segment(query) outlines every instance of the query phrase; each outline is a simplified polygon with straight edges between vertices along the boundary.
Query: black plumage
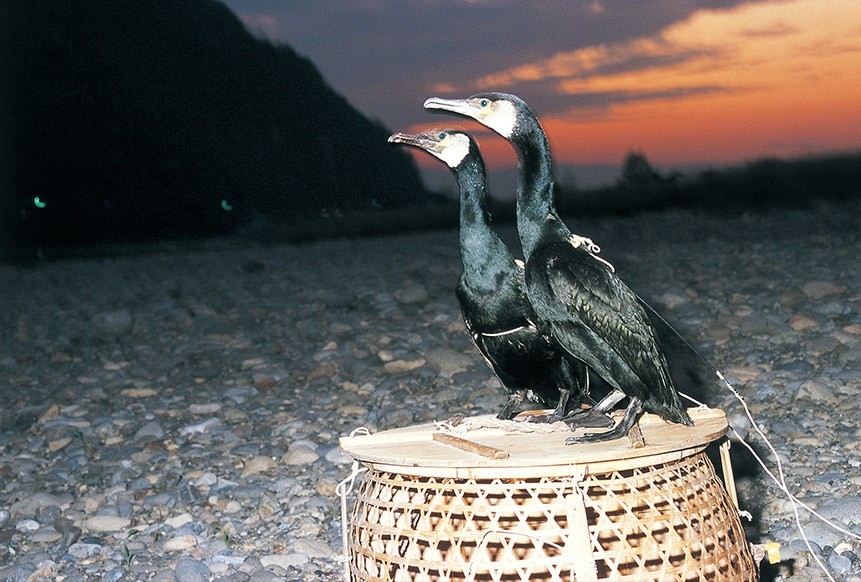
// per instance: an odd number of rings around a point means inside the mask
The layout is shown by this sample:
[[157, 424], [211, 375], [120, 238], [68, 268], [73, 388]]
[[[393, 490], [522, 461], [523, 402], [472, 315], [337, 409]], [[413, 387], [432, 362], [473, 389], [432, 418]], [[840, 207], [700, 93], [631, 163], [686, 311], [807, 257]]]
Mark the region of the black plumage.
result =
[[643, 410], [657, 414], [667, 421], [688, 425], [692, 424], [674, 386], [654, 328], [635, 294], [616, 276], [612, 267], [596, 255], [596, 248], [590, 240], [572, 234], [556, 211], [549, 144], [537, 118], [527, 104], [513, 94], [483, 93], [464, 99], [427, 99], [425, 108], [448, 110], [474, 118], [509, 140], [518, 156], [520, 171], [517, 204], [517, 226], [526, 263], [525, 278], [527, 295], [538, 319], [536, 323], [549, 329], [553, 338], [577, 359], [584, 362], [616, 390], [595, 407], [600, 413], [609, 410], [625, 395], [629, 402], [623, 420], [610, 431], [568, 439], [569, 443], [610, 440], [626, 435]]
[[468, 332], [487, 362], [509, 393], [509, 399], [497, 417], [508, 420], [517, 414], [519, 405], [524, 399], [556, 408], [545, 420], [559, 419], [564, 416], [569, 405], [577, 405], [588, 390], [586, 367], [570, 355], [534, 324], [535, 316], [524, 289], [524, 271], [522, 262], [516, 260], [504, 243], [491, 228], [487, 205], [486, 172], [484, 162], [477, 145], [470, 135], [458, 131], [432, 130], [417, 134], [394, 133], [388, 141], [415, 146], [439, 158], [449, 166], [457, 181], [460, 193], [460, 228], [459, 239], [463, 273], [455, 290]]

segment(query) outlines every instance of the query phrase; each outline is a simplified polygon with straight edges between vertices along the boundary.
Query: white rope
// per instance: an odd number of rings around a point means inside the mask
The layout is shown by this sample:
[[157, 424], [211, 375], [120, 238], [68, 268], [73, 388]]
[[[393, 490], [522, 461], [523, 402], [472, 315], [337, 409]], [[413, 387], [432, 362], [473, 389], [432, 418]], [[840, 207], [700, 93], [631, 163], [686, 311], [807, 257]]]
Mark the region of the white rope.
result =
[[614, 266], [608, 261], [598, 256], [601, 250], [602, 249], [589, 238], [572, 233], [571, 233], [568, 238], [569, 243], [576, 248], [583, 247], [588, 251], [593, 258], [607, 266], [611, 272], [615, 272]]
[[575, 248], [579, 248], [581, 246], [585, 247], [590, 253], [597, 254], [601, 251], [600, 247], [589, 238], [572, 233], [569, 236], [568, 240]]
[[[857, 540], [861, 540], [861, 536], [837, 525], [817, 512], [790, 492], [786, 480], [782, 462], [775, 448], [755, 420], [745, 400], [735, 388], [714, 365], [694, 348], [674, 327], [643, 299], [638, 296], [639, 301], [653, 313], [662, 322], [703, 362], [710, 367], [740, 403], [753, 429], [768, 448], [775, 460], [779, 477], [774, 474], [752, 447], [733, 426], [728, 424], [729, 428], [743, 446], [747, 448], [765, 472], [785, 495], [792, 505], [796, 526], [807, 548], [814, 560], [829, 580], [835, 582], [834, 578], [813, 549], [802, 524], [798, 510], [799, 506], [804, 508], [831, 528]], [[704, 405], [687, 395], [679, 393], [684, 397], [700, 406]]]
[[458, 434], [465, 434], [472, 431], [487, 429], [497, 429], [512, 433], [534, 433], [547, 434], [564, 432], [568, 433], [572, 430], [568, 425], [561, 421], [549, 423], [543, 422], [529, 422], [525, 420], [505, 420], [492, 416], [467, 417], [461, 420], [456, 424], [450, 420], [438, 421], [432, 421], [437, 430]]
[[[342, 549], [343, 555], [335, 557], [335, 561], [343, 562], [344, 572], [344, 578], [345, 582], [351, 582], [351, 577], [350, 566], [351, 558], [348, 540], [349, 524], [347, 509], [347, 497], [352, 492], [357, 476], [368, 470], [354, 460], [351, 467], [351, 473], [337, 484], [335, 492], [340, 496], [342, 536]], [[365, 427], [359, 427], [351, 432], [349, 436], [351, 439], [358, 434], [365, 435], [369, 435], [370, 431]]]
[[528, 326], [523, 325], [513, 329], [499, 332], [485, 333], [487, 332], [479, 332], [480, 336], [491, 337], [500, 337], [521, 331], [522, 330], [527, 329]]
[[[834, 582], [835, 580], [829, 571], [813, 549], [800, 518], [798, 508], [802, 507], [833, 529], [857, 540], [861, 540], [861, 535], [855, 533], [839, 526], [823, 516], [791, 493], [787, 484], [782, 462], [777, 451], [754, 418], [745, 400], [742, 396], [720, 371], [712, 367], [717, 376], [727, 387], [741, 405], [753, 429], [768, 448], [775, 460], [777, 467], [778, 475], [774, 474], [754, 449], [733, 426], [729, 425], [730, 429], [740, 443], [748, 450], [765, 472], [785, 495], [792, 505], [796, 526], [810, 554], [828, 579]], [[685, 398], [701, 406], [703, 405], [686, 394], [679, 393]], [[704, 357], [694, 350], [697, 355], [705, 361]]]

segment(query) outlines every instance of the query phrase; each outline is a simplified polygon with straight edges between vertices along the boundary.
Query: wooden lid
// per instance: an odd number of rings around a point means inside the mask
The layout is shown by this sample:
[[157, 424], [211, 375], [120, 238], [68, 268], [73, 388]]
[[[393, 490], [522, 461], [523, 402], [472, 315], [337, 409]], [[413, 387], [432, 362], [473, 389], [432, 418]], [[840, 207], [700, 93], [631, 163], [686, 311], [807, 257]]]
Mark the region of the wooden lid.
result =
[[669, 423], [654, 415], [644, 413], [639, 422], [646, 443], [645, 447], [634, 449], [627, 437], [602, 443], [566, 445], [565, 440], [573, 434], [595, 431], [595, 429], [580, 429], [575, 433], [565, 429], [551, 432], [518, 432], [518, 423], [500, 423], [491, 415], [470, 418], [466, 424], [503, 424], [506, 428], [489, 427], [466, 431], [441, 429], [436, 422], [389, 430], [374, 434], [342, 437], [339, 444], [343, 452], [374, 470], [421, 476], [472, 478], [508, 477], [513, 478], [570, 475], [576, 473], [594, 474], [658, 464], [691, 456], [725, 434], [728, 424], [721, 409], [697, 408], [687, 410], [694, 422], [693, 427]]

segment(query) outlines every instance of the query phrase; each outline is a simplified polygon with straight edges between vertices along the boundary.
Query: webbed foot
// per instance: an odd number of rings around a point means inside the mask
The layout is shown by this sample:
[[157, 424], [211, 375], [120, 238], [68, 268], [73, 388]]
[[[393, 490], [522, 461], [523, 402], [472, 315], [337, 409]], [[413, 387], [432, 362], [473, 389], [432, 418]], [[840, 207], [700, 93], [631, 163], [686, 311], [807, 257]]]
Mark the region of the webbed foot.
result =
[[559, 412], [555, 410], [547, 414], [529, 414], [526, 418], [522, 419], [527, 422], [536, 423], [551, 423], [559, 421], [564, 420], [564, 416], [558, 413]]
[[564, 417], [559, 419], [566, 423], [572, 430], [579, 428], [607, 428], [613, 426], [614, 422], [610, 417], [603, 413], [592, 408], [588, 408], [573, 412]]
[[627, 408], [623, 417], [615, 427], [608, 431], [600, 433], [588, 433], [579, 437], [569, 437], [565, 443], [566, 445], [604, 442], [621, 438], [626, 436], [642, 413], [642, 406], [640, 400], [636, 398], [632, 398]]
[[498, 419], [503, 420], [510, 420], [518, 414], [517, 409], [522, 403], [525, 398], [525, 390], [517, 390], [510, 393], [507, 401], [497, 416]]

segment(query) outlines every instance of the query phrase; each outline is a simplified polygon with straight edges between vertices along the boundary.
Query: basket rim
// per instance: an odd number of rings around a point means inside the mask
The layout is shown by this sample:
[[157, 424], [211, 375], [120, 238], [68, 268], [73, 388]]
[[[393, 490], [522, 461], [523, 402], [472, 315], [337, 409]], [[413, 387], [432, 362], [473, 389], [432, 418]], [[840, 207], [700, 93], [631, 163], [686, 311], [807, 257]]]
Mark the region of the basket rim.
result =
[[[458, 435], [473, 442], [509, 453], [507, 458], [492, 458], [459, 449], [434, 441], [433, 434], [441, 430], [437, 423], [428, 423], [387, 430], [375, 434], [340, 437], [339, 444], [343, 453], [374, 469], [423, 476], [466, 478], [552, 476], [580, 473], [591, 474], [655, 464], [680, 459], [694, 454], [725, 435], [728, 425], [724, 411], [716, 408], [694, 408], [687, 410], [695, 423], [692, 427], [667, 423], [655, 415], [645, 413], [639, 421], [647, 446], [637, 449], [631, 448], [627, 438], [600, 443], [569, 445], [563, 444], [571, 432], [545, 433], [512, 432], [496, 428], [483, 428]], [[493, 419], [493, 415], [482, 415], [474, 419]]]

